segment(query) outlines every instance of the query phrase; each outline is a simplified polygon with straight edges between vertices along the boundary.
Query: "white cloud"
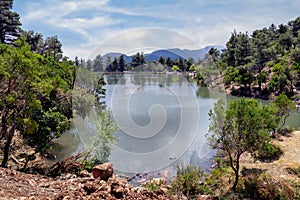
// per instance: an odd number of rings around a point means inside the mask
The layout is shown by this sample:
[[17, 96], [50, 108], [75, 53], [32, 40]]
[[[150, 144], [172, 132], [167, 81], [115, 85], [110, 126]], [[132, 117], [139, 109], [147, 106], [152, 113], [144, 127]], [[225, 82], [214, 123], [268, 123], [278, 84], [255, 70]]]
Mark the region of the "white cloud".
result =
[[93, 58], [99, 54], [103, 55], [110, 52], [116, 52], [128, 54], [138, 51], [148, 52], [150, 50], [160, 49], [177, 48], [177, 47], [189, 49], [194, 49], [198, 47], [194, 40], [183, 34], [173, 30], [158, 28], [139, 28], [134, 30], [125, 31], [105, 41], [98, 46], [89, 56], [89, 58]]
[[[116, 42], [108, 47], [121, 51], [137, 48], [142, 46], [152, 48], [156, 44], [165, 45], [166, 38], [175, 45], [185, 45], [185, 42], [173, 36], [168, 39], [168, 34], [161, 30], [158, 34], [145, 29], [137, 29], [133, 31], [126, 31], [134, 28], [152, 26], [172, 29], [178, 32], [185, 34], [195, 40], [199, 48], [210, 44], [224, 45], [230, 36], [230, 33], [235, 29], [243, 32], [247, 30], [250, 34], [253, 30], [268, 26], [272, 23], [278, 24], [282, 23], [286, 23], [299, 15], [300, 11], [300, 1], [296, 0], [267, 0], [263, 1], [255, 0], [247, 0], [243, 1], [235, 0], [226, 1], [222, 0], [192, 0], [188, 2], [184, 0], [169, 3], [153, 0], [153, 6], [144, 6], [142, 1], [137, 2], [133, 1], [127, 2], [121, 2], [127, 7], [122, 7], [111, 4], [114, 0], [70, 0], [66, 1], [52, 0], [43, 0], [38, 3], [31, 3], [25, 15], [21, 15], [22, 22], [28, 26], [31, 24], [39, 24], [53, 30], [51, 35], [56, 34], [54, 30], [58, 30], [63, 36], [60, 40], [64, 43], [64, 39], [69, 39], [74, 32], [73, 38], [77, 38], [75, 44], [68, 43], [68, 46], [64, 45], [64, 50], [67, 55], [72, 56], [79, 52], [82, 57], [88, 56], [91, 49], [95, 48], [97, 44], [104, 43], [113, 36]], [[63, 35], [65, 29], [69, 35]], [[119, 39], [121, 34], [124, 39]]]

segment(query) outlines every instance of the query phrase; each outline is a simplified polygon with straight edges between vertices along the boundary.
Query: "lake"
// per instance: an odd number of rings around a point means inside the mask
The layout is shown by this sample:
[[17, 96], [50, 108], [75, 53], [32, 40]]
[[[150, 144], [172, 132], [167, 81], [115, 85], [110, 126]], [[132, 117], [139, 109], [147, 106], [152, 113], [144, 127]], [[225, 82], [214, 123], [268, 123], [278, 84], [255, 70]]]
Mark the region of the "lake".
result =
[[[198, 87], [194, 81], [190, 81], [185, 77], [180, 74], [164, 74], [136, 73], [134, 74], [120, 74], [104, 75], [105, 81], [106, 96], [104, 100], [108, 109], [112, 111], [113, 116], [120, 129], [114, 134], [118, 139], [114, 145], [111, 153], [110, 160], [118, 172], [131, 175], [138, 174], [151, 174], [151, 176], [160, 176], [162, 173], [169, 177], [175, 176], [176, 170], [176, 166], [189, 164], [203, 167], [205, 171], [209, 171], [214, 153], [209, 147], [208, 143], [205, 138], [209, 125], [209, 121], [208, 112], [219, 98], [230, 101], [238, 97], [227, 96], [224, 92], [209, 90], [211, 89]], [[56, 141], [58, 145], [53, 148], [57, 155], [57, 159], [61, 159], [68, 155], [71, 155], [81, 151], [84, 144], [88, 142], [92, 134], [93, 125], [87, 119], [73, 122], [73, 128]], [[300, 128], [300, 116], [299, 112], [293, 112], [292, 116], [288, 119], [287, 124], [292, 127]], [[259, 101], [262, 103], [268, 103], [264, 101]]]

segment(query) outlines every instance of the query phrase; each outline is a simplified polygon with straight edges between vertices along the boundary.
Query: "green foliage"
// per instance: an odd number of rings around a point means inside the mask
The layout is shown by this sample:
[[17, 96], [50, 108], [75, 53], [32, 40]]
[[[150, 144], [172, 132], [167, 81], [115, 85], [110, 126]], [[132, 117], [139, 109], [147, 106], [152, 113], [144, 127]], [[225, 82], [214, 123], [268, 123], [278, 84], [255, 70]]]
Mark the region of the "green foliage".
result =
[[15, 12], [11, 11], [11, 10], [13, 6], [13, 0], [5, 0], [0, 1], [0, 43], [12, 43], [19, 35], [19, 28], [21, 25], [19, 14], [18, 14]]
[[106, 84], [103, 78], [103, 77], [97, 75], [84, 68], [80, 68], [77, 74], [75, 86], [73, 92], [72, 91], [73, 109], [75, 110], [76, 114], [84, 118], [89, 114], [88, 112], [90, 111], [92, 107], [96, 107], [98, 110], [102, 110], [105, 106], [103, 102], [100, 100], [104, 97], [106, 90], [102, 87]]
[[282, 150], [278, 147], [272, 144], [268, 144], [263, 147], [263, 148], [258, 150], [257, 152], [257, 156], [256, 154], [255, 157], [263, 161], [269, 161], [278, 160], [281, 155], [283, 154]]
[[146, 183], [144, 186], [146, 188], [151, 191], [155, 191], [159, 190], [160, 186], [161, 186], [167, 182], [163, 181], [165, 180], [161, 178], [156, 178], [156, 179], [154, 178], [147, 182]]
[[[214, 195], [222, 197], [225, 196], [228, 191], [229, 190], [230, 190], [231, 185], [230, 181], [233, 174], [231, 169], [225, 166], [224, 167], [222, 163], [219, 163], [216, 169], [211, 170], [209, 174], [206, 175], [206, 177], [205, 184], [209, 187], [213, 194]], [[221, 162], [223, 161], [221, 160], [220, 160]]]
[[289, 63], [291, 61], [287, 60], [289, 58], [283, 58], [282, 60], [274, 65], [272, 69], [273, 74], [272, 74], [269, 87], [271, 91], [278, 91], [279, 94], [284, 93], [288, 94], [289, 96], [293, 96], [294, 92], [294, 87], [297, 75], [297, 73], [292, 67]]
[[275, 131], [279, 132], [281, 131], [285, 124], [286, 120], [290, 114], [292, 110], [293, 110], [296, 108], [296, 104], [289, 99], [285, 94], [280, 94], [282, 95], [277, 96], [271, 106], [272, 107], [274, 111], [274, 116], [273, 114], [274, 120], [274, 122], [278, 125], [278, 129]]
[[229, 107], [225, 111], [224, 104], [221, 100], [216, 103], [214, 107], [214, 110], [209, 113], [211, 123], [209, 130], [210, 134], [206, 135], [210, 141], [212, 147], [218, 149], [221, 154], [229, 157], [229, 164], [235, 174], [235, 180], [233, 186], [233, 190], [236, 190], [236, 188], [239, 178], [240, 159], [241, 155], [247, 151], [250, 152], [254, 152], [261, 149], [270, 142], [270, 138], [268, 132], [271, 128], [266, 126], [265, 122], [266, 120], [264, 115], [261, 115], [264, 111], [263, 107], [259, 106], [258, 101], [251, 99], [243, 99], [243, 98], [230, 103]]
[[207, 84], [204, 79], [203, 75], [199, 72], [198, 72], [195, 77], [196, 82], [197, 80], [197, 85], [202, 87], [206, 87], [207, 85]]
[[89, 157], [90, 152], [87, 157], [83, 159], [82, 164], [81, 170], [86, 170], [91, 171], [94, 166], [101, 164], [104, 164], [99, 160], [97, 159], [99, 158], [93, 157]]
[[294, 198], [294, 200], [299, 200], [300, 198], [300, 185], [299, 181], [291, 181], [291, 184], [290, 184], [294, 189], [295, 193]]
[[6, 165], [9, 149], [15, 130], [17, 130], [29, 141], [31, 145], [35, 147], [39, 150], [54, 138], [59, 136], [69, 127], [69, 123], [68, 119], [72, 116], [70, 104], [70, 96], [68, 95], [71, 87], [73, 78], [72, 71], [72, 63], [65, 61], [58, 62], [53, 58], [48, 56], [44, 57], [38, 54], [33, 53], [29, 45], [25, 42], [25, 38], [21, 36], [21, 39], [15, 42], [14, 47], [2, 44], [0, 47], [0, 79], [1, 83], [0, 90], [0, 106], [1, 128], [0, 138], [6, 142], [4, 150], [4, 158], [2, 161], [2, 166]]
[[267, 98], [278, 95], [282, 93], [286, 93], [290, 97], [294, 95], [294, 89], [299, 80], [300, 67], [299, 38], [298, 32], [299, 30], [299, 16], [297, 19], [290, 21], [287, 26], [282, 24], [277, 27], [273, 24], [270, 27], [259, 30], [255, 30], [250, 36], [248, 33], [238, 33], [234, 31], [226, 44], [226, 48], [222, 52], [219, 60], [217, 56], [214, 60], [221, 71], [226, 85], [236, 84], [240, 86], [240, 88], [233, 87], [232, 90], [239, 90], [243, 87], [247, 88], [247, 93], [235, 93], [245, 96], [257, 96], [263, 98]]
[[136, 54], [132, 56], [132, 59], [131, 64], [132, 68], [135, 68], [142, 65], [146, 63], [145, 60], [143, 53], [137, 52]]
[[204, 182], [205, 180], [205, 176], [203, 170], [199, 167], [187, 166], [186, 168], [182, 167], [178, 167], [177, 170], [177, 174], [175, 178], [173, 180], [171, 184], [171, 193], [176, 194], [180, 196], [184, 195], [188, 198], [191, 198], [198, 194], [212, 194], [212, 192], [209, 188]]
[[173, 65], [172, 70], [175, 71], [179, 71], [179, 67], [177, 65]]
[[151, 181], [149, 182], [147, 182], [144, 187], [151, 191], [156, 191], [160, 188], [159, 187], [155, 182]]
[[111, 150], [111, 146], [116, 140], [115, 136], [114, 138], [114, 134], [118, 129], [118, 128], [113, 119], [112, 114], [111, 112], [107, 111], [100, 111], [102, 112], [96, 114], [97, 116], [93, 122], [91, 122], [95, 124], [95, 130], [94, 135], [90, 138], [90, 142], [84, 147], [85, 151], [89, 152], [89, 157], [88, 155], [87, 160], [90, 164], [90, 165], [95, 163], [98, 164], [107, 162], [110, 155]]

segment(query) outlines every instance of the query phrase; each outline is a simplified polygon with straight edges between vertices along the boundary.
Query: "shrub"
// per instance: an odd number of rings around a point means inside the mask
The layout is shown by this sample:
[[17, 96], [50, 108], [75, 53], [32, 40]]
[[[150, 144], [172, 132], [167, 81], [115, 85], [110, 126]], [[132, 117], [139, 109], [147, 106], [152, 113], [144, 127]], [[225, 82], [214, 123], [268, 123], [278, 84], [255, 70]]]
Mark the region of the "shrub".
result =
[[283, 136], [290, 136], [290, 134], [294, 131], [293, 128], [289, 127], [283, 127], [282, 129], [278, 130], [278, 134], [279, 134]]
[[87, 157], [83, 160], [82, 161], [82, 170], [89, 170], [87, 171], [91, 172], [92, 168], [97, 165], [102, 164], [103, 164], [98, 158], [94, 157], [90, 158], [91, 157]]
[[233, 172], [232, 172], [231, 168], [222, 166], [223, 165], [219, 165], [219, 166], [217, 169], [211, 170], [209, 174], [206, 175], [206, 184], [210, 190], [211, 191], [213, 191], [213, 194], [217, 196], [223, 196], [221, 197], [227, 196], [229, 190], [231, 189], [232, 183]]
[[270, 199], [275, 200], [288, 199], [286, 200], [294, 199], [295, 193], [293, 188], [285, 181], [281, 179], [271, 177], [269, 174], [264, 173], [260, 174], [254, 173], [248, 175], [244, 177], [240, 187], [244, 189], [240, 189], [240, 193], [246, 198], [255, 199], [268, 200]]
[[296, 200], [300, 200], [300, 182], [298, 181], [291, 181], [291, 185], [294, 189], [295, 193], [294, 198]]
[[164, 180], [161, 178], [156, 178], [158, 179], [153, 179], [146, 183], [144, 187], [151, 191], [155, 191], [159, 190], [160, 186], [161, 186], [166, 183], [165, 180]]
[[300, 179], [300, 165], [299, 167], [293, 168], [286, 168], [285, 170], [290, 174], [292, 174], [298, 176]]
[[260, 149], [254, 157], [262, 161], [271, 161], [278, 160], [283, 153], [281, 149], [278, 147], [272, 144], [267, 144], [264, 148]]
[[181, 167], [177, 167], [177, 175], [174, 179], [171, 184], [171, 193], [176, 194], [180, 196], [185, 195], [186, 197], [190, 198], [198, 194], [212, 194], [212, 192], [206, 184], [204, 183], [205, 179], [204, 171], [199, 167], [189, 166], [185, 167], [187, 168]]

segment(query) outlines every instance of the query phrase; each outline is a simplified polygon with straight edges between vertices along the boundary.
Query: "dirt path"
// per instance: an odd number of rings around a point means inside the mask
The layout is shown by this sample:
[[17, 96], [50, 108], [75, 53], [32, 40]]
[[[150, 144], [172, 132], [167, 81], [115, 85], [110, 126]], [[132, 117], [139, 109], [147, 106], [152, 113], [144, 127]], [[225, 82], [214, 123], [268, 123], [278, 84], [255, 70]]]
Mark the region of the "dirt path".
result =
[[287, 179], [294, 179], [297, 177], [294, 175], [289, 174], [286, 168], [295, 168], [300, 167], [300, 131], [294, 131], [289, 137], [281, 136], [280, 140], [276, 140], [272, 141], [275, 145], [279, 147], [283, 151], [283, 155], [277, 160], [272, 162], [262, 162], [258, 161], [254, 162], [251, 158], [250, 160], [248, 154], [243, 160], [241, 164], [247, 168], [258, 168], [267, 170], [271, 175], [276, 176]]

